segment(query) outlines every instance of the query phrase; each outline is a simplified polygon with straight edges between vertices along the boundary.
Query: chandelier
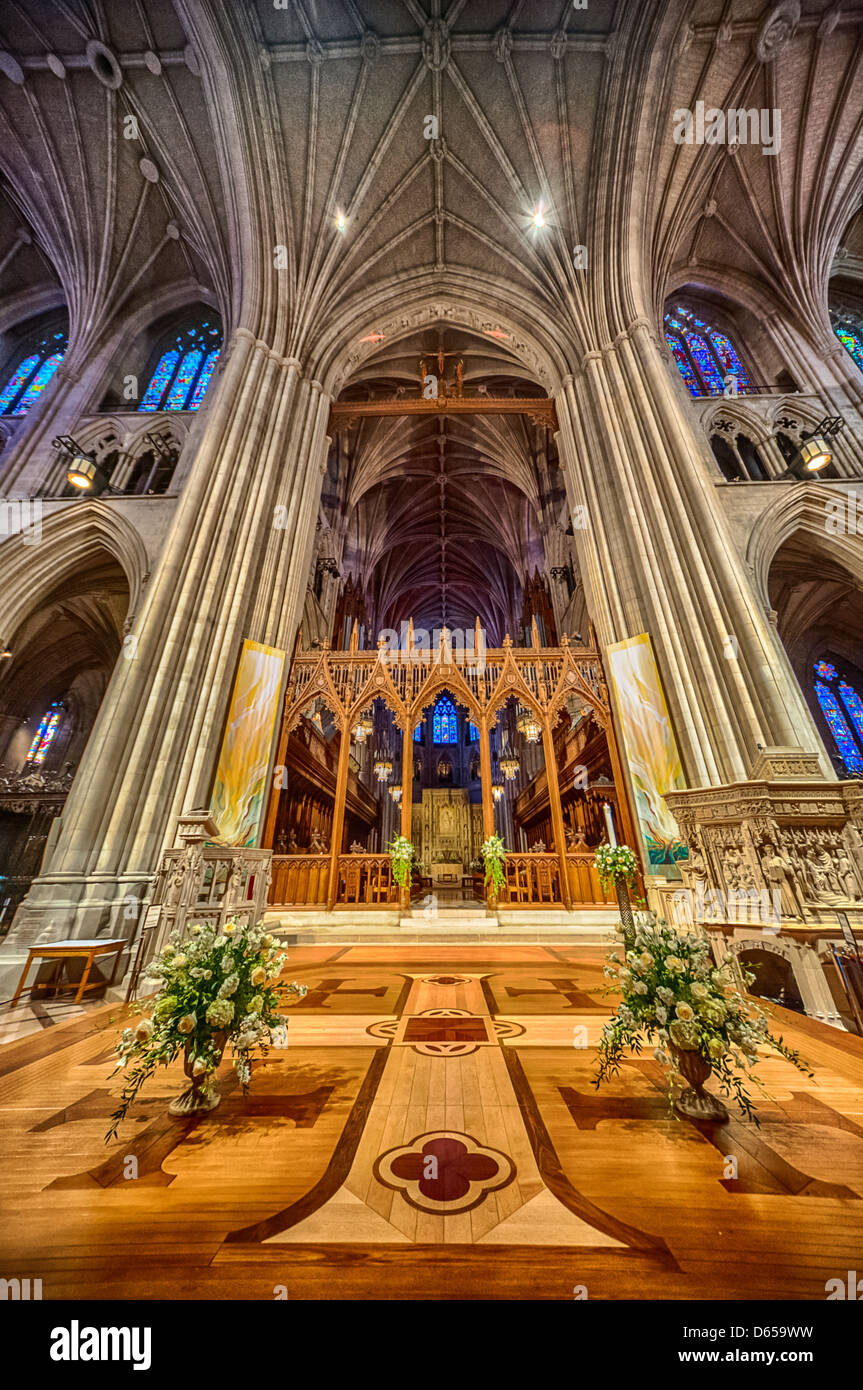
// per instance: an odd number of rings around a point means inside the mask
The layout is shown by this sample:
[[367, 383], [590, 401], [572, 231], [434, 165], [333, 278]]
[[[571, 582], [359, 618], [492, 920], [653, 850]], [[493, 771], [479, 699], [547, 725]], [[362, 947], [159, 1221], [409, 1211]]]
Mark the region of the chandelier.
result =
[[499, 760], [500, 769], [507, 781], [514, 780], [520, 768], [520, 763], [518, 757], [513, 753], [504, 753]]
[[363, 744], [373, 731], [373, 721], [371, 716], [368, 712], [364, 712], [359, 718], [352, 731], [354, 737], [357, 743]]
[[376, 777], [379, 782], [384, 783], [388, 781], [392, 773], [393, 767], [391, 759], [383, 755], [378, 755], [375, 760], [374, 765], [374, 772]]
[[536, 718], [531, 712], [523, 707], [519, 707], [516, 723], [518, 729], [525, 738], [527, 742], [532, 744], [538, 742], [542, 732], [541, 727]]
[[502, 783], [495, 783], [492, 787], [492, 795], [495, 803], [499, 803], [503, 796], [504, 792], [504, 787]]
[[396, 785], [389, 788], [389, 793], [394, 803], [399, 804], [401, 801], [403, 793], [402, 787]]

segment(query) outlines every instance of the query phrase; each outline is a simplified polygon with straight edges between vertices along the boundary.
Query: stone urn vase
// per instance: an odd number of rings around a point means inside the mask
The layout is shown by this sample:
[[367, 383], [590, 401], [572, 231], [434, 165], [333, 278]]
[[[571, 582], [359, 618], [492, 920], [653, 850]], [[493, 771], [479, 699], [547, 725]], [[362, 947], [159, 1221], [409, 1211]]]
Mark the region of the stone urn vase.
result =
[[[221, 1099], [214, 1082], [214, 1070], [198, 1074], [194, 1074], [194, 1060], [191, 1054], [191, 1044], [187, 1042], [184, 1053], [184, 1070], [189, 1082], [188, 1086], [169, 1106], [169, 1113], [176, 1116], [187, 1116], [193, 1114], [208, 1113], [217, 1107]], [[227, 1039], [227, 1033], [221, 1029], [213, 1032], [213, 1045], [217, 1069], [222, 1057]]]
[[713, 1071], [711, 1065], [698, 1050], [682, 1050], [672, 1045], [670, 1049], [678, 1071], [689, 1084], [674, 1101], [673, 1109], [687, 1119], [724, 1123], [729, 1120], [729, 1113], [721, 1100], [704, 1090], [704, 1084]]

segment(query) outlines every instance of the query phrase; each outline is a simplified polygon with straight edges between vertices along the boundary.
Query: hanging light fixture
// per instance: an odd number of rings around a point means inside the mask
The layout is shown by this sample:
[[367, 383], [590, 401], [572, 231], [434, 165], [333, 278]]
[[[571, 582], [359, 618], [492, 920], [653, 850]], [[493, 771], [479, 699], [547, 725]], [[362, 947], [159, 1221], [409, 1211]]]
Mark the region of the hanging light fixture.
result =
[[513, 752], [509, 751], [504, 753], [500, 758], [499, 763], [500, 769], [507, 781], [514, 780], [520, 768], [520, 762], [517, 756]]
[[389, 793], [394, 803], [398, 805], [402, 801], [403, 790], [401, 786], [395, 785], [389, 788]]
[[362, 744], [373, 733], [373, 721], [369, 712], [365, 711], [360, 716], [352, 731], [355, 742]]
[[516, 723], [517, 727], [528, 743], [532, 744], [538, 742], [542, 732], [541, 727], [536, 718], [530, 711], [519, 705]]
[[392, 760], [384, 754], [378, 754], [375, 759], [374, 764], [374, 772], [376, 777], [379, 782], [383, 783], [387, 782], [392, 774], [393, 767]]
[[501, 783], [495, 783], [492, 787], [492, 795], [495, 803], [499, 803], [503, 797], [504, 791], [504, 785]]

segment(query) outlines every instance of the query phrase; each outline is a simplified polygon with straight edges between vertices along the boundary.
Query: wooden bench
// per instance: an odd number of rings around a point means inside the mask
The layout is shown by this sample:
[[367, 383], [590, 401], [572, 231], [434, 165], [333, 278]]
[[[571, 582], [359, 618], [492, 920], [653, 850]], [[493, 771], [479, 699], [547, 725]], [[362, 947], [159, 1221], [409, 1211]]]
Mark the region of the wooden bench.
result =
[[[31, 947], [14, 996], [11, 1003], [14, 1008], [24, 988], [27, 975], [34, 959], [51, 959], [59, 962], [56, 977], [51, 983], [56, 991], [60, 988], [60, 978], [63, 972], [63, 962], [73, 959], [83, 959], [85, 964], [80, 982], [69, 981], [67, 987], [77, 989], [74, 1003], [78, 1004], [86, 991], [102, 987], [106, 983], [101, 980], [88, 983], [90, 972], [95, 958], [114, 953], [115, 958], [111, 977], [107, 984], [113, 984], [121, 952], [127, 944], [126, 939], [101, 939], [91, 940], [72, 940], [47, 943]], [[39, 982], [35, 980], [29, 989], [39, 988]]]

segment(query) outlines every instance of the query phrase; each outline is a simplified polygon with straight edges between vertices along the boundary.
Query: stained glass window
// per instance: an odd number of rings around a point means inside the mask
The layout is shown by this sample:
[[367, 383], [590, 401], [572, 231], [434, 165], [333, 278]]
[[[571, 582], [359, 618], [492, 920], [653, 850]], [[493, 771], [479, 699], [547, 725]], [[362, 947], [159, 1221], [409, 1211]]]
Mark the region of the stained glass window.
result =
[[139, 408], [141, 410], [154, 410], [158, 409], [172, 376], [180, 355], [176, 350], [163, 354], [159, 362]]
[[850, 355], [859, 369], [863, 372], [863, 317], [850, 310], [831, 310], [830, 315], [831, 321], [835, 335]]
[[26, 389], [11, 414], [18, 415], [25, 413], [44, 389], [50, 380], [63, 358], [63, 353], [59, 352], [46, 359], [31, 378]]
[[844, 705], [853, 722], [854, 730], [859, 740], [863, 741], [863, 702], [857, 691], [845, 681], [840, 681], [839, 686], [839, 691]]
[[47, 336], [20, 361], [0, 393], [0, 414], [13, 415], [24, 414], [44, 390], [63, 358], [67, 345], [66, 331], [57, 331]]
[[44, 763], [47, 752], [58, 731], [61, 715], [61, 705], [55, 702], [43, 716], [26, 757], [26, 763], [36, 766], [40, 766]]
[[836, 666], [822, 658], [814, 664], [815, 682], [815, 692], [835, 743], [847, 771], [850, 775], [863, 775], [863, 701], [855, 688], [845, 679], [840, 679]]
[[221, 350], [221, 334], [218, 327], [207, 321], [179, 333], [172, 344], [162, 352], [139, 407], [140, 411], [173, 410], [195, 410], [199, 408], [211, 379]]
[[732, 376], [737, 381], [737, 392], [748, 393], [754, 390], [751, 379], [744, 366], [735, 347], [727, 336], [683, 306], [678, 304], [664, 318], [666, 341], [672, 353], [678, 370], [692, 396], [723, 395], [726, 389], [726, 377]]
[[450, 699], [446, 696], [442, 696], [435, 708], [433, 716], [433, 739], [436, 744], [453, 744], [457, 742], [457, 715], [455, 707]]
[[468, 727], [469, 733], [469, 742], [479, 742], [479, 732], [478, 728], [474, 723], [469, 721]]
[[416, 725], [414, 729], [413, 736], [413, 740], [419, 744], [422, 740], [422, 727], [421, 723]]
[[217, 362], [219, 354], [218, 350], [212, 350], [208, 355], [200, 372], [189, 403], [188, 409], [197, 409], [203, 398]]

